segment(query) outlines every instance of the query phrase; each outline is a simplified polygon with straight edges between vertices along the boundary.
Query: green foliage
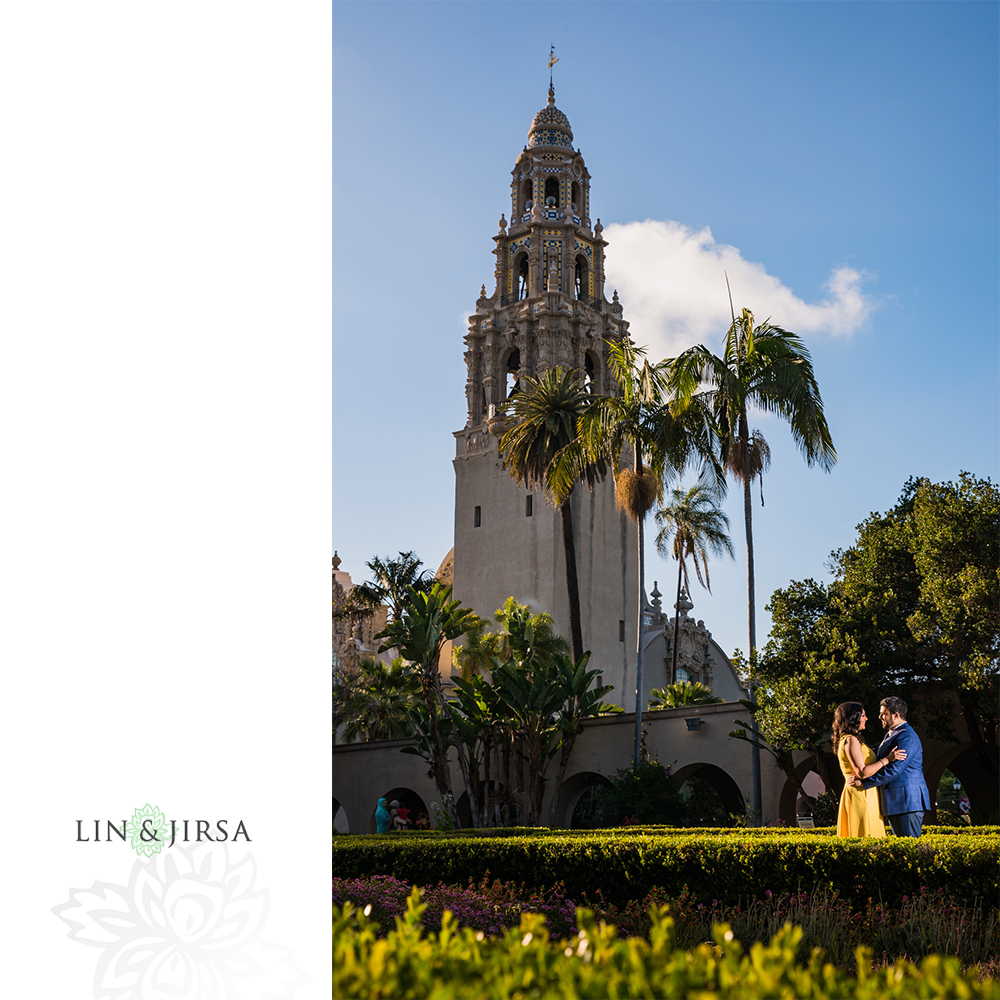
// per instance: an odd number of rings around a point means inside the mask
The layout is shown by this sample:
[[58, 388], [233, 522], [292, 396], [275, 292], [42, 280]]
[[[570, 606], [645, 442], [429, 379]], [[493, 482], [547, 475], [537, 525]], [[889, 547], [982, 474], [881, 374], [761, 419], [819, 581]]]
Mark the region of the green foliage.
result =
[[365, 564], [373, 573], [373, 579], [354, 586], [350, 593], [350, 599], [354, 606], [371, 611], [382, 605], [388, 605], [393, 620], [398, 619], [403, 606], [408, 600], [410, 587], [417, 591], [428, 591], [433, 583], [431, 570], [420, 570], [422, 562], [412, 551], [398, 552], [398, 559], [376, 557]]
[[395, 835], [391, 837], [340, 836], [333, 840], [333, 875], [348, 878], [390, 874], [417, 884], [480, 882], [489, 873], [503, 873], [504, 878], [539, 889], [562, 883], [572, 899], [596, 898], [599, 889], [607, 900], [621, 906], [646, 894], [653, 884], [676, 896], [686, 887], [699, 898], [733, 900], [748, 894], [790, 891], [801, 885], [825, 887], [850, 900], [881, 899], [892, 906], [924, 885], [934, 891], [942, 887], [957, 899], [994, 898], [1000, 893], [1000, 838], [994, 833], [928, 832], [921, 838], [850, 839], [833, 837], [833, 831], [695, 830], [669, 831], [628, 828], [619, 830], [542, 832], [524, 836], [499, 836], [497, 831], [481, 831], [475, 836]]
[[610, 780], [610, 787], [601, 787], [596, 794], [594, 821], [598, 827], [608, 827], [634, 823], [649, 824], [678, 824], [684, 816], [677, 783], [666, 768], [657, 761], [645, 760], [638, 768], [618, 770]]
[[415, 724], [415, 715], [422, 707], [420, 679], [412, 668], [399, 657], [390, 664], [364, 657], [349, 678], [339, 677], [334, 680], [334, 700], [336, 705], [339, 696], [342, 703], [335, 722], [344, 725], [343, 739], [346, 743], [399, 738], [411, 735]]
[[721, 703], [723, 699], [715, 695], [710, 687], [699, 682], [686, 680], [678, 683], [668, 685], [663, 688], [651, 690], [648, 707], [653, 710], [716, 703]]
[[872, 971], [870, 949], [857, 949], [857, 979], [826, 962], [819, 948], [801, 962], [803, 930], [788, 923], [769, 942], [744, 949], [727, 923], [712, 927], [712, 940], [688, 952], [675, 946], [675, 923], [665, 906], [650, 913], [650, 937], [620, 940], [615, 927], [596, 921], [590, 910], [577, 909], [578, 935], [568, 942], [551, 943], [543, 916], [524, 913], [519, 927], [493, 938], [471, 928], [461, 928], [451, 913], [443, 913], [440, 932], [424, 933], [421, 892], [414, 888], [404, 917], [386, 938], [378, 938], [378, 925], [349, 903], [333, 907], [332, 995], [344, 998], [427, 998], [431, 1000], [465, 997], [729, 997], [733, 998], [800, 997], [829, 998], [850, 996], [865, 1000], [923, 997], [999, 998], [1000, 984], [962, 971], [959, 959], [930, 956], [917, 965], [901, 960], [890, 967]]
[[[460, 606], [460, 602], [451, 600], [452, 588], [435, 582], [427, 592], [409, 586], [406, 602], [399, 608], [399, 614], [375, 637], [384, 641], [379, 652], [394, 648], [412, 665], [420, 682], [425, 711], [422, 716], [427, 724], [425, 744], [435, 782], [442, 797], [450, 796], [452, 792], [447, 756], [448, 743], [442, 729], [442, 716], [445, 726], [449, 721], [439, 670], [440, 652], [445, 642], [457, 638], [475, 627], [478, 620], [471, 610]], [[457, 816], [452, 809], [452, 820], [457, 823]]]
[[710, 591], [710, 579], [707, 560], [709, 553], [734, 556], [732, 543], [728, 533], [729, 518], [718, 506], [719, 494], [700, 482], [686, 490], [674, 488], [671, 492], [671, 504], [655, 512], [654, 519], [660, 529], [655, 540], [658, 551], [665, 559], [672, 555], [679, 563], [679, 590], [681, 573], [689, 592], [690, 583], [686, 562], [688, 557], [692, 558], [699, 583]]

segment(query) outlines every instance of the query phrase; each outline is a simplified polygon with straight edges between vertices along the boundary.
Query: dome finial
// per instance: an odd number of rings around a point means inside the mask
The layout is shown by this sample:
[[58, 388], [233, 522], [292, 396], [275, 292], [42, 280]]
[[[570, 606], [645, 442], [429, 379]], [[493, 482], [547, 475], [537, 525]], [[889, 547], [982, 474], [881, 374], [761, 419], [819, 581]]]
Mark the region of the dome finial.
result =
[[554, 87], [550, 82], [550, 87], [548, 91], [548, 96], [547, 107], [555, 107], [555, 94]]

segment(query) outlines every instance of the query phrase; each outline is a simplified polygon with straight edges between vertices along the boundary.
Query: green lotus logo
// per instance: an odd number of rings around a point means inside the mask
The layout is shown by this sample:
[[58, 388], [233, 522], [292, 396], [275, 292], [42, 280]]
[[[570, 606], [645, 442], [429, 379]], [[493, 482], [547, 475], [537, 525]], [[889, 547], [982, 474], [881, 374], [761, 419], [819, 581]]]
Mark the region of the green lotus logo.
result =
[[129, 824], [131, 835], [130, 844], [139, 856], [151, 857], [162, 850], [166, 841], [170, 838], [170, 829], [168, 821], [160, 809], [147, 803], [144, 807], [135, 810]]

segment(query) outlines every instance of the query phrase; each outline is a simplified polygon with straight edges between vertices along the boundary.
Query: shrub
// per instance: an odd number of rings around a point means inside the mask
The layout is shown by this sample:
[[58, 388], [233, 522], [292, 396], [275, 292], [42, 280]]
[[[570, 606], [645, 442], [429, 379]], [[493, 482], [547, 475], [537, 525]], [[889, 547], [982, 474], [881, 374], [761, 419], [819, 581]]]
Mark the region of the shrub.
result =
[[650, 939], [619, 940], [615, 927], [597, 921], [587, 909], [577, 910], [577, 937], [552, 945], [544, 919], [535, 913], [523, 915], [519, 926], [494, 939], [470, 928], [459, 928], [451, 914], [444, 914], [440, 933], [423, 934], [423, 905], [418, 889], [409, 896], [406, 915], [384, 940], [377, 937], [377, 926], [348, 904], [333, 907], [333, 996], [338, 997], [392, 998], [535, 997], [767, 997], [855, 997], [861, 1000], [892, 1000], [914, 997], [1000, 998], [1000, 984], [994, 979], [979, 979], [975, 971], [963, 972], [957, 959], [928, 956], [918, 966], [904, 960], [872, 972], [870, 950], [857, 949], [857, 979], [825, 962], [821, 949], [814, 949], [806, 964], [798, 961], [804, 931], [787, 922], [766, 945], [758, 943], [746, 951], [728, 924], [715, 924], [711, 940], [687, 952], [675, 946], [675, 923], [663, 907], [651, 915]]
[[780, 893], [814, 885], [838, 891], [843, 898], [862, 903], [870, 897], [894, 906], [923, 886], [935, 891], [943, 887], [958, 900], [998, 896], [998, 838], [952, 834], [919, 838], [843, 839], [812, 831], [792, 830], [762, 832], [745, 830], [712, 834], [700, 830], [652, 833], [626, 830], [567, 834], [548, 832], [519, 836], [431, 837], [403, 835], [338, 837], [333, 840], [333, 875], [344, 879], [388, 874], [417, 885], [480, 883], [490, 872], [540, 891], [560, 883], [572, 899], [597, 898], [598, 889], [617, 907], [642, 898], [655, 886], [674, 896], [686, 888], [698, 898], [732, 901], [749, 894], [759, 897], [767, 890]]

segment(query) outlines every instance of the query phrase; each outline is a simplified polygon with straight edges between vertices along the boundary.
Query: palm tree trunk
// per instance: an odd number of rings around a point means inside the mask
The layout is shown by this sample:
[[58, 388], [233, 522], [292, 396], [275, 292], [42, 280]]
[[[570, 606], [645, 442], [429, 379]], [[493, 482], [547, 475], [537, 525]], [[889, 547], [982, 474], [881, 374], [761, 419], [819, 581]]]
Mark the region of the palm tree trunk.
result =
[[446, 754], [438, 725], [437, 712], [432, 686], [426, 682], [426, 678], [422, 678], [424, 702], [428, 712], [432, 738], [434, 746], [434, 773], [435, 781], [444, 803], [451, 802], [449, 814], [457, 827], [457, 812], [454, 807], [454, 803]]
[[469, 800], [472, 824], [474, 828], [480, 828], [478, 800], [470, 771], [469, 760], [471, 752], [467, 751], [464, 742], [456, 730], [455, 734], [456, 748], [459, 763]]
[[579, 587], [570, 493], [560, 507], [565, 559], [565, 570], [569, 609], [571, 641], [574, 662], [578, 662], [584, 652], [583, 647]]
[[[756, 634], [754, 560], [752, 524], [751, 481], [749, 475], [743, 474], [745, 524], [747, 548], [748, 614], [749, 671], [750, 669], [749, 688], [750, 700], [755, 702], [756, 682]], [[751, 744], [751, 784], [753, 825], [757, 826], [761, 825], [762, 811], [760, 753], [756, 744]], [[751, 726], [754, 736], [759, 737], [755, 714], [751, 713]], [[741, 435], [744, 430], [745, 415], [741, 415]]]
[[678, 575], [677, 594], [675, 608], [675, 616], [673, 638], [671, 675], [670, 684], [677, 684], [676, 670], [677, 658], [677, 649], [679, 630], [679, 618], [680, 614], [679, 607], [681, 592], [683, 561], [678, 557]]
[[[634, 755], [633, 769], [637, 771], [641, 762], [642, 719], [643, 701], [643, 592], [644, 570], [644, 512], [638, 519], [638, 581], [637, 604], [637, 659]], [[636, 451], [636, 471], [642, 473], [641, 455], [637, 446]]]

